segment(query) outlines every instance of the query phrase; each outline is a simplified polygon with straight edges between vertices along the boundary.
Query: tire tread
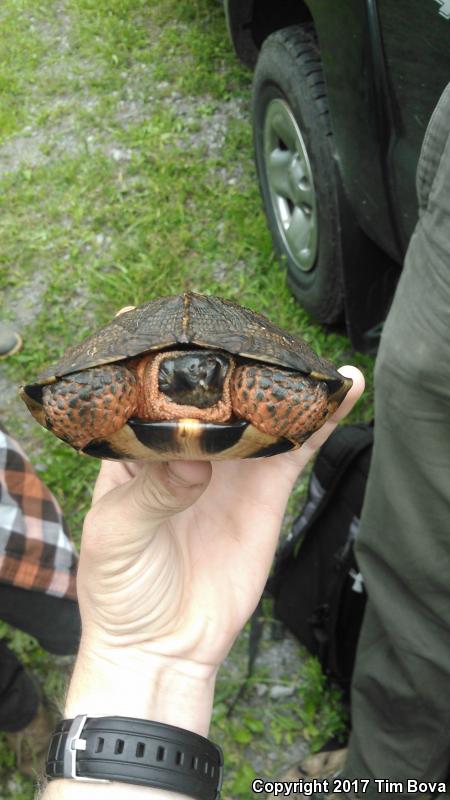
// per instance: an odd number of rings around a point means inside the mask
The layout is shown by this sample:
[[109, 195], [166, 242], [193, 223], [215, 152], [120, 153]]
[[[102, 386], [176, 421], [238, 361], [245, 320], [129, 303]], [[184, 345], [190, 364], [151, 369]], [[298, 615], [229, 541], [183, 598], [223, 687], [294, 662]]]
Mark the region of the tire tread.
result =
[[[333, 135], [327, 99], [327, 91], [315, 28], [311, 22], [279, 30], [270, 35], [264, 43], [262, 53], [266, 51], [280, 52], [279, 48], [285, 51], [294, 67], [286, 81], [293, 81], [292, 75], [301, 76], [301, 80], [306, 84], [309, 98], [312, 102], [311, 111], [324, 142], [330, 153], [330, 163], [333, 162]], [[336, 254], [336, 272], [333, 287], [324, 288], [321, 302], [309, 302], [303, 298], [304, 290], [296, 287], [296, 281], [289, 268], [288, 274], [291, 287], [312, 314], [321, 322], [334, 323], [342, 319], [344, 311], [344, 297], [340, 257]], [[337, 251], [340, 250], [339, 239], [340, 222], [337, 216], [334, 225], [335, 232], [329, 245]], [[332, 178], [328, 176], [330, 192], [337, 191], [333, 187]], [[340, 180], [336, 174], [335, 182]], [[338, 214], [337, 209], [334, 216]]]

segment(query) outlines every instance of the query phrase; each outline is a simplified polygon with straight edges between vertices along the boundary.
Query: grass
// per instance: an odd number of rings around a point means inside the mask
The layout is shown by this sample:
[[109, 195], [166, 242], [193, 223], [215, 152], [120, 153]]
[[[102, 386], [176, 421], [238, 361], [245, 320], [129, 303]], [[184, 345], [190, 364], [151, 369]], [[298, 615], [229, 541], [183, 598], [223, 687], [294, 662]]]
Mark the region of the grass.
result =
[[[277, 323], [305, 337], [318, 352], [339, 364], [353, 361], [365, 371], [368, 388], [352, 419], [368, 419], [372, 413], [372, 359], [352, 353], [347, 337], [320, 329], [292, 299], [273, 254], [256, 183], [248, 112], [251, 75], [239, 66], [228, 42], [222, 8], [211, 0], [3, 0], [0, 16], [3, 34], [0, 43], [0, 164], [4, 163], [0, 179], [0, 289], [5, 295], [5, 314], [17, 320], [17, 307], [26, 321], [23, 351], [2, 369], [7, 381], [17, 384], [28, 380], [72, 343], [109, 320], [119, 307], [187, 289], [215, 293], [266, 313]], [[307, 661], [304, 676], [289, 676], [299, 687], [293, 699], [268, 705], [269, 719], [261, 723], [260, 712], [248, 699], [239, 705], [239, 722], [229, 723], [226, 704], [245, 672], [244, 633], [234, 657], [242, 669], [233, 683], [224, 673], [219, 680], [213, 734], [222, 738], [227, 755], [226, 797], [245, 797], [253, 767], [242, 756], [243, 745], [256, 749], [279, 746], [302, 732], [316, 748], [341, 722], [336, 697], [329, 695], [313, 662]], [[97, 469], [96, 462], [80, 458], [30, 422], [13, 401], [3, 413], [3, 420], [43, 467], [41, 475], [58, 497], [77, 542]], [[43, 677], [48, 693], [61, 692], [61, 678], [34, 640], [5, 628], [1, 629], [24, 660]], [[13, 789], [4, 781], [2, 800], [30, 800], [33, 787], [13, 770], [10, 751], [0, 742], [0, 771], [12, 774]], [[294, 514], [305, 487], [305, 480], [291, 499], [289, 511]], [[271, 677], [257, 672], [256, 682], [267, 683]]]
[[[263, 775], [269, 780], [280, 776], [279, 770], [286, 750], [299, 753], [299, 741], [306, 744], [310, 751], [315, 752], [333, 736], [338, 738], [346, 732], [346, 715], [342, 707], [340, 691], [328, 685], [317, 660], [303, 653], [304, 661], [298, 669], [287, 671], [284, 679], [274, 678], [272, 672], [264, 663], [264, 650], [271, 647], [270, 636], [266, 634], [261, 645], [261, 656], [251, 677], [247, 682], [245, 691], [235, 704], [236, 695], [242, 687], [242, 674], [235, 680], [224, 670], [219, 674], [211, 730], [214, 740], [220, 742], [225, 754], [226, 766], [224, 797], [248, 797], [252, 780]], [[235, 646], [235, 651], [241, 651], [241, 660], [245, 662], [248, 645], [248, 632], [246, 628]], [[273, 689], [285, 689], [288, 694], [275, 701], [270, 697]]]

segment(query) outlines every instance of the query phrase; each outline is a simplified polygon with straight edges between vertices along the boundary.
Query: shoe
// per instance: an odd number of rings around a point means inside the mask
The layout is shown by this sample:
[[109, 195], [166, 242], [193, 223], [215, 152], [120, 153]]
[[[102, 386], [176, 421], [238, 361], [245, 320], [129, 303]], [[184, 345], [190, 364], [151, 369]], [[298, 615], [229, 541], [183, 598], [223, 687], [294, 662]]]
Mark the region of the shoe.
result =
[[[320, 791], [321, 784], [326, 780], [331, 781], [329, 780], [335, 776], [343, 769], [347, 755], [347, 746], [339, 749], [322, 750], [317, 753], [307, 756], [301, 763], [290, 768], [279, 780], [288, 784], [292, 782], [302, 782], [308, 784], [308, 795], [295, 791], [295, 798], [303, 798], [307, 797], [311, 800], [322, 800], [322, 798], [327, 798], [327, 800], [344, 800], [348, 796], [342, 793], [336, 794], [329, 794]], [[313, 792], [309, 791], [310, 785], [314, 780], [317, 782], [317, 792]], [[284, 795], [266, 794], [267, 800], [277, 797], [281, 797]]]
[[45, 760], [47, 753], [51, 736], [54, 729], [54, 720], [48, 709], [40, 702], [37, 713], [30, 723], [23, 729], [17, 732], [6, 734], [6, 741], [16, 757], [16, 768], [24, 775], [34, 779], [43, 773]]
[[347, 747], [333, 750], [323, 750], [311, 755], [307, 756], [301, 764], [297, 768], [298, 779], [309, 780], [324, 778], [329, 778], [338, 773], [342, 770], [346, 760], [347, 754]]
[[6, 358], [14, 354], [20, 350], [22, 346], [22, 339], [18, 333], [12, 330], [9, 326], [2, 322], [0, 322], [0, 359]]
[[[342, 781], [339, 776], [344, 767], [347, 757], [348, 747], [338, 749], [323, 750], [304, 759], [299, 766], [293, 767], [282, 776], [279, 782], [286, 782], [286, 792], [283, 796], [279, 792], [265, 795], [267, 800], [286, 796], [311, 800], [348, 800], [357, 796], [352, 793], [348, 794], [342, 790]], [[303, 793], [288, 787], [290, 782], [303, 782], [302, 786], [307, 784], [307, 792]], [[421, 796], [421, 800], [446, 799], [449, 795], [431, 794], [426, 793]]]

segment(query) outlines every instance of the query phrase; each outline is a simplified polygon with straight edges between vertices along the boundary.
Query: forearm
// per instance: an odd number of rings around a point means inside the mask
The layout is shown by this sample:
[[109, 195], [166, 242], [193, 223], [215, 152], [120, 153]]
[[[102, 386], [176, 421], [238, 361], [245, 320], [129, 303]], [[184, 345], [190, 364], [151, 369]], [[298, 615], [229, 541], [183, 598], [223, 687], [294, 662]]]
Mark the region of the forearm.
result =
[[[86, 714], [90, 717], [111, 716], [135, 717], [176, 726], [208, 737], [215, 681], [215, 671], [209, 674], [177, 659], [154, 657], [133, 652], [109, 653], [105, 652], [87, 653], [81, 648], [70, 685], [64, 712], [65, 718], [72, 718], [80, 714]], [[120, 800], [127, 798], [145, 798], [149, 800], [185, 800], [186, 795], [152, 788], [117, 782], [105, 783], [79, 782], [69, 779], [59, 779], [48, 783], [41, 800], [83, 800], [88, 797], [97, 800]]]

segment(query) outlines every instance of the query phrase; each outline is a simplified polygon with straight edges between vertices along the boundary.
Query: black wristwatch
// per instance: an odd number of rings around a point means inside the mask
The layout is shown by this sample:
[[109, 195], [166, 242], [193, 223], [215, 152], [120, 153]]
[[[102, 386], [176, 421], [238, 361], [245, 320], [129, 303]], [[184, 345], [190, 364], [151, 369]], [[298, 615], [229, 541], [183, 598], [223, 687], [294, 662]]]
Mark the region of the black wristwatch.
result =
[[222, 751], [219, 747], [200, 735], [174, 726], [129, 717], [89, 717], [81, 714], [73, 719], [62, 720], [52, 735], [46, 763], [46, 775], [49, 780], [67, 778], [84, 781], [103, 782], [117, 781], [178, 792], [200, 800], [219, 800], [222, 781], [223, 761]]

